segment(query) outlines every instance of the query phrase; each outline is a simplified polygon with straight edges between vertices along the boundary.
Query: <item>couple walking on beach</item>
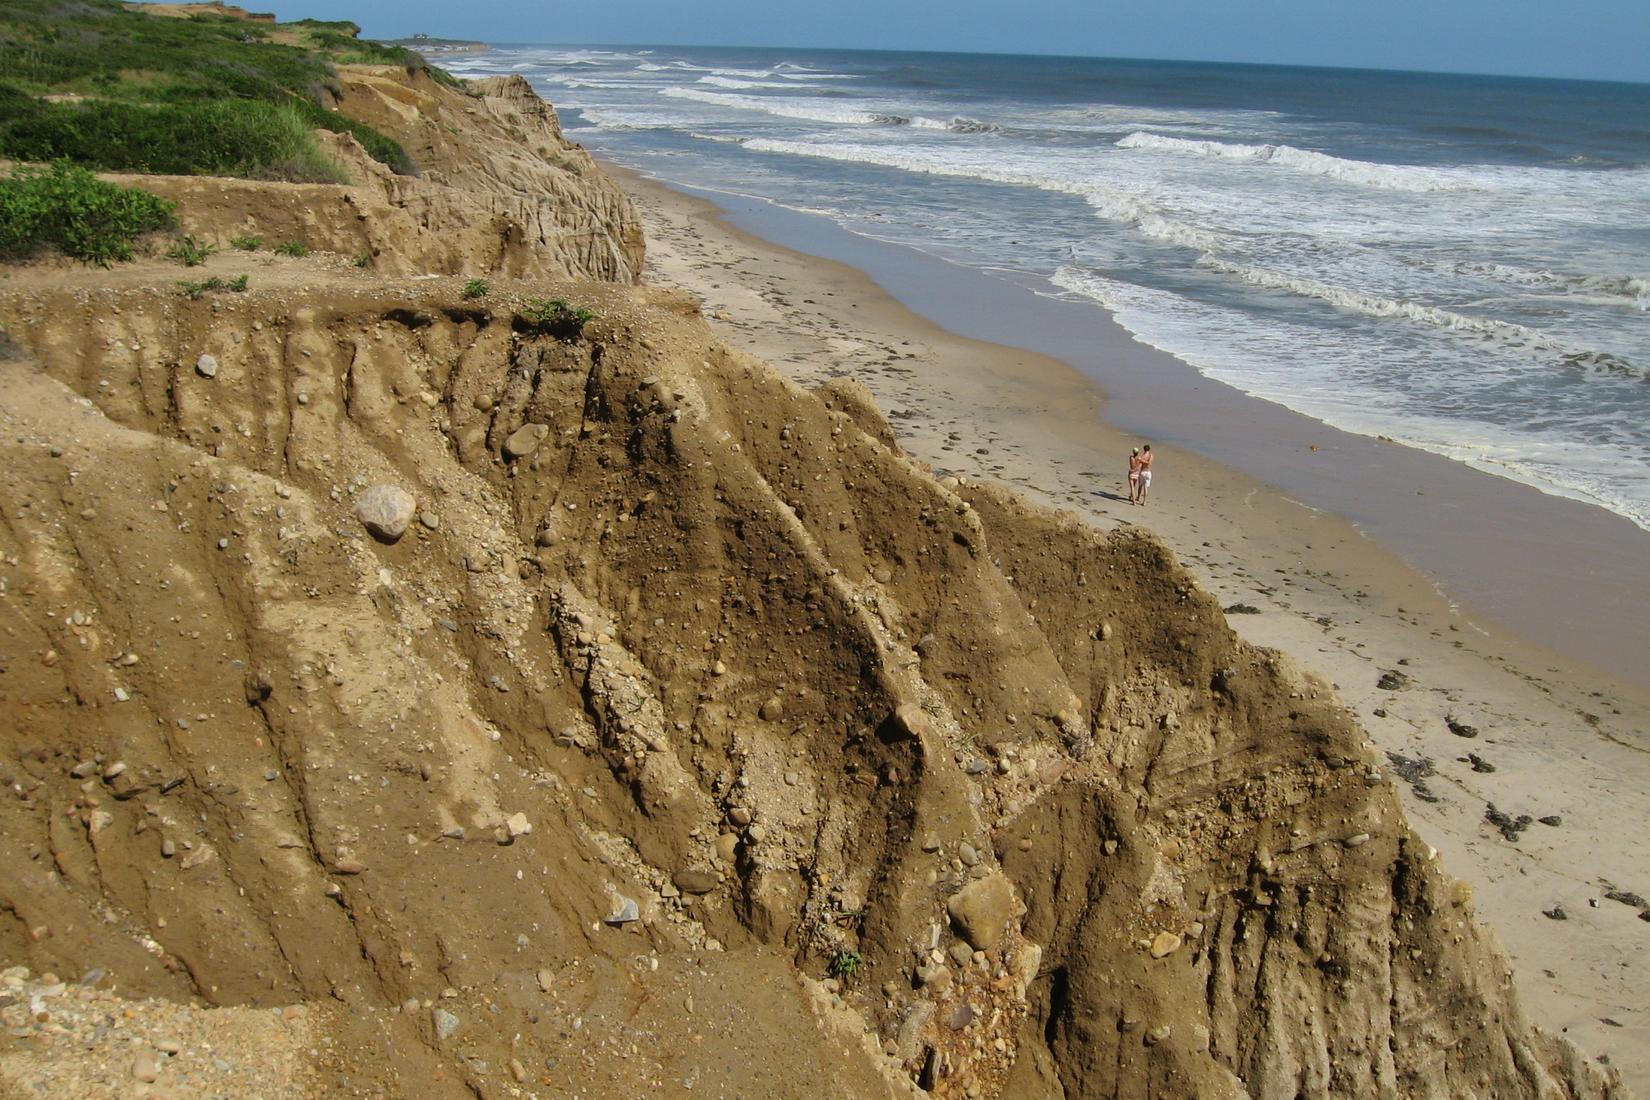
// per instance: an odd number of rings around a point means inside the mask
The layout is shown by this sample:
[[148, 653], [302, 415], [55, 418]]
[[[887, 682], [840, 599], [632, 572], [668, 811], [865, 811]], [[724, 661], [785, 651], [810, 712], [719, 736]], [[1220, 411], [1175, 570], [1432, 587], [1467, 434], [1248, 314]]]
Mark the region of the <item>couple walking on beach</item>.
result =
[[1131, 450], [1127, 477], [1131, 504], [1145, 505], [1148, 491], [1151, 486], [1153, 454], [1149, 443]]

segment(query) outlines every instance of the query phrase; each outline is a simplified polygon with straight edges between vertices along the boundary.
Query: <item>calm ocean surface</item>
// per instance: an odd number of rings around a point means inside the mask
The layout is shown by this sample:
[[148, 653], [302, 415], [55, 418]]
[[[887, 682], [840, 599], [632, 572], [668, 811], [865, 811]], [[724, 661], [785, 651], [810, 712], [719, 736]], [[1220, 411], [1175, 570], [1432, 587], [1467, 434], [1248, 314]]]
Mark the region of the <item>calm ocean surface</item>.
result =
[[1140, 340], [1177, 355], [1211, 377], [1353, 432], [1390, 437], [1551, 491], [1593, 502], [1650, 529], [1650, 86], [1167, 62], [770, 49], [510, 47], [441, 62], [463, 76], [521, 73], [559, 109], [568, 135], [603, 156], [661, 179], [822, 213], [855, 232], [916, 247], [1045, 293], [1103, 304]]

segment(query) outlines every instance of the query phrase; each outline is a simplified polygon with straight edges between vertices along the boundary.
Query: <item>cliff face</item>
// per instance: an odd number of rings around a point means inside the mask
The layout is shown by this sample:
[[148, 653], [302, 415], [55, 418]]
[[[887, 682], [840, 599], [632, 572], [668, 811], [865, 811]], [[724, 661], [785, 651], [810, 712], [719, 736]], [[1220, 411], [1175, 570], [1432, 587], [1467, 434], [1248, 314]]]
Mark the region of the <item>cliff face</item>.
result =
[[[860, 387], [839, 380], [812, 394], [718, 344], [686, 296], [624, 285], [641, 260], [618, 235], [601, 246], [615, 281], [502, 280], [480, 301], [462, 298], [459, 280], [370, 280], [328, 259], [270, 262], [245, 294], [187, 299], [158, 264], [110, 273], [24, 272], [0, 290], [0, 323], [16, 342], [0, 366], [0, 862], [0, 959], [73, 976], [97, 967], [120, 993], [229, 1005], [312, 1005], [329, 1082], [405, 1095], [721, 1090], [743, 1094], [1151, 1097], [1608, 1097], [1622, 1091], [1523, 1020], [1500, 953], [1404, 820], [1391, 788], [1327, 689], [1234, 637], [1214, 603], [1149, 535], [1103, 535], [988, 486], [936, 480], [904, 456]], [[496, 234], [502, 260], [482, 265], [391, 191], [443, 187], [466, 202], [509, 202], [511, 162], [462, 165], [464, 145], [430, 133], [427, 180], [341, 190], [178, 180], [182, 219], [220, 225], [210, 196], [234, 194], [259, 224], [332, 225], [344, 255], [403, 215], [421, 227], [398, 240], [465, 273], [542, 274], [579, 250]], [[553, 129], [553, 117], [508, 83], [474, 105], [488, 119]], [[556, 207], [623, 211], [616, 191], [579, 160], [589, 194]], [[526, 305], [552, 296], [591, 310], [587, 324]], [[409, 105], [370, 76], [346, 93]], [[0, 1047], [0, 1078], [27, 1082], [18, 1051]]]

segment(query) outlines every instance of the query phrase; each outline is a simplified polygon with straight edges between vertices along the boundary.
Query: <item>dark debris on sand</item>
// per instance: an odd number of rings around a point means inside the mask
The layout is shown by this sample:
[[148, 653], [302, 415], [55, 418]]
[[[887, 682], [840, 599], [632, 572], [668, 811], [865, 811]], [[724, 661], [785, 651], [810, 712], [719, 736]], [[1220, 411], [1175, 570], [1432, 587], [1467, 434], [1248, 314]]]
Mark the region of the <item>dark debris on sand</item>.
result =
[[1500, 810], [1492, 803], [1486, 803], [1485, 819], [1495, 826], [1508, 841], [1516, 843], [1521, 832], [1534, 822], [1532, 815], [1522, 814], [1513, 817]]
[[1425, 779], [1436, 774], [1433, 758], [1428, 757], [1410, 758], [1389, 750], [1386, 754], [1393, 772], [1410, 785], [1416, 797], [1428, 803], [1436, 803], [1441, 800], [1426, 784]]

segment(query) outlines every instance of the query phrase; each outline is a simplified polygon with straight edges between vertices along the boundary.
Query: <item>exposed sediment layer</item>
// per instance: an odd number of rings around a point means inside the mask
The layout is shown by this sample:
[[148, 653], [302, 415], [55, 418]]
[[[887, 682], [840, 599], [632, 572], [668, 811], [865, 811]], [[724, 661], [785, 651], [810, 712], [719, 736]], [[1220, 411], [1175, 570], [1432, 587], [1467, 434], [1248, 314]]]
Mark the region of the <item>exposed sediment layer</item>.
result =
[[[854, 1055], [866, 1073], [952, 1095], [1060, 1087], [1070, 1096], [1611, 1096], [1610, 1086], [1524, 1022], [1499, 955], [1403, 820], [1393, 794], [1329, 692], [1231, 635], [1217, 607], [1150, 536], [1097, 533], [982, 484], [939, 483], [903, 456], [859, 387], [839, 380], [813, 395], [717, 343], [682, 295], [591, 284], [546, 287], [596, 312], [578, 334], [537, 324], [510, 298], [469, 303], [426, 283], [279, 289], [197, 303], [163, 290], [13, 292], [0, 299], [0, 320], [38, 360], [5, 364], [6, 737], [4, 828], [19, 866], [0, 886], [0, 950], [38, 970], [106, 968], [130, 992], [253, 1006], [336, 998], [356, 1009], [359, 1058], [390, 1076], [446, 1071], [485, 1095], [498, 1068], [567, 1054], [566, 1018], [545, 1010], [545, 990], [581, 991], [594, 965], [642, 989], [685, 957], [728, 980], [765, 950], [847, 983], [833, 993], [881, 1042]], [[393, 544], [369, 538], [352, 508], [377, 483], [412, 493], [419, 516]], [[435, 1009], [475, 1025], [446, 1036]]]

